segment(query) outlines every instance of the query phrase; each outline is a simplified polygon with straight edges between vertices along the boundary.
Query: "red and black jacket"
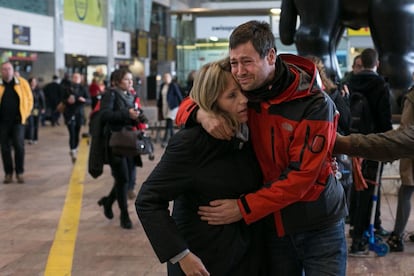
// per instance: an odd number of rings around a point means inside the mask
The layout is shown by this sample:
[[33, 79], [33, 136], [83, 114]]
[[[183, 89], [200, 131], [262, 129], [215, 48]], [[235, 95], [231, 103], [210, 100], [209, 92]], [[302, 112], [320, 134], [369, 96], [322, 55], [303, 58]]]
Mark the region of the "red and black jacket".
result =
[[[312, 62], [307, 59], [292, 55], [279, 55], [276, 65], [277, 78], [273, 83], [265, 85], [260, 91], [250, 91], [244, 92], [249, 99], [249, 124], [251, 139], [256, 155], [261, 167], [264, 179], [263, 187], [256, 192], [247, 194], [240, 197], [238, 204], [245, 222], [249, 224], [270, 215], [274, 220], [278, 236], [322, 228], [336, 222], [344, 217], [347, 212], [343, 188], [335, 179], [331, 166], [331, 158], [336, 135], [338, 116], [334, 105], [328, 95], [322, 92], [316, 81], [317, 70]], [[178, 124], [185, 122], [194, 108], [192, 103], [186, 102], [180, 109], [177, 119]]]

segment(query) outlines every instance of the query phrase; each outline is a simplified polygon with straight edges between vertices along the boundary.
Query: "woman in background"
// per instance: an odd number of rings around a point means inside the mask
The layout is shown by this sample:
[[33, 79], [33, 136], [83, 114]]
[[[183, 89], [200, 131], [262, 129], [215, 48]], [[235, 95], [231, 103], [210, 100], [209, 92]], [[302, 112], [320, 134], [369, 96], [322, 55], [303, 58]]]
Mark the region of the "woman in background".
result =
[[29, 144], [36, 144], [38, 141], [38, 136], [40, 119], [41, 115], [45, 113], [46, 107], [45, 97], [43, 90], [39, 87], [37, 78], [33, 77], [28, 79], [29, 84], [31, 88], [33, 95], [33, 108], [31, 114], [28, 119], [26, 127], [26, 138]]
[[174, 132], [173, 128], [176, 115], [180, 104], [182, 100], [182, 95], [181, 91], [179, 87], [176, 83], [172, 81], [172, 77], [170, 73], [165, 73], [163, 76], [163, 82], [160, 87], [160, 92], [158, 96], [157, 102], [157, 106], [160, 113], [159, 120], [166, 120], [164, 137], [162, 143], [162, 147], [166, 147], [169, 139], [173, 136]]
[[[141, 129], [145, 127], [141, 122], [146, 121], [139, 106], [139, 99], [131, 91], [133, 80], [132, 73], [125, 69], [118, 69], [113, 72], [111, 76], [111, 81], [112, 87], [103, 94], [100, 105], [101, 118], [101, 122], [104, 127], [105, 131], [109, 136], [112, 131], [118, 131], [125, 127], [129, 127], [133, 129]], [[125, 229], [132, 229], [132, 223], [128, 211], [127, 194], [128, 186], [131, 176], [131, 169], [130, 165], [132, 161], [135, 166], [142, 166], [142, 161], [140, 155], [133, 157], [129, 157], [112, 153], [108, 145], [106, 145], [108, 149], [108, 159], [112, 175], [114, 179], [114, 184], [109, 194], [101, 198], [97, 203], [104, 208], [104, 215], [109, 219], [113, 218], [112, 206], [116, 199], [120, 211], [120, 226]]]

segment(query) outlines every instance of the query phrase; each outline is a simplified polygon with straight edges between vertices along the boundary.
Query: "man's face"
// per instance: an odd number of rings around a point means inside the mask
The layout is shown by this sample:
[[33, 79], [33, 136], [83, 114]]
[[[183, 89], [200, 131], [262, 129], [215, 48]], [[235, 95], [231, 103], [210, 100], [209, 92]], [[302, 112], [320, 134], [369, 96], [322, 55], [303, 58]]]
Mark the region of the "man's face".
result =
[[81, 75], [78, 73], [74, 73], [72, 76], [72, 82], [76, 84], [80, 84], [81, 82]]
[[13, 79], [14, 74], [14, 70], [12, 65], [8, 62], [7, 62], [3, 64], [2, 63], [1, 71], [1, 75], [4, 81], [9, 82]]
[[254, 48], [250, 41], [244, 44], [241, 44], [235, 48], [230, 50], [229, 54], [230, 56], [231, 71], [244, 91], [250, 91], [259, 88], [273, 78], [275, 68], [276, 54], [273, 49], [269, 51], [265, 58], [261, 59], [258, 52]]

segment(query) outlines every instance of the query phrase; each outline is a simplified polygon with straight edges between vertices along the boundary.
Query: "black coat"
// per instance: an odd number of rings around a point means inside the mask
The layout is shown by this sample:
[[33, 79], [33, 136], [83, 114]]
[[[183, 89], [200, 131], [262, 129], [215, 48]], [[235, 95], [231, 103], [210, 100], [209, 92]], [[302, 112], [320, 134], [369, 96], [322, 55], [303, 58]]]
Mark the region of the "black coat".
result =
[[[126, 97], [123, 91], [116, 89], [110, 89], [104, 93], [101, 100], [100, 114], [101, 118], [100, 117], [101, 122], [104, 126], [104, 136], [106, 136], [105, 141], [109, 144], [109, 138], [111, 131], [118, 131], [122, 129], [122, 127], [126, 126], [137, 127], [138, 122], [129, 118], [129, 108], [135, 108], [135, 97], [129, 93]], [[142, 167], [142, 160], [139, 154], [138, 156], [135, 157], [135, 165]], [[108, 154], [112, 154], [109, 148], [108, 150], [107, 150]], [[109, 145], [107, 143], [106, 146], [108, 149]]]
[[[258, 270], [265, 268], [262, 244], [261, 222], [247, 226], [243, 220], [232, 224], [217, 226], [212, 226], [201, 220], [197, 212], [199, 206], [208, 205], [211, 200], [230, 198], [237, 199], [243, 194], [257, 190], [262, 182], [261, 171], [249, 142], [240, 150], [237, 143], [215, 139], [206, 133], [200, 125], [189, 129], [182, 129], [172, 137], [166, 150], [160, 161], [142, 186], [136, 201], [136, 210], [146, 233], [160, 261], [166, 262], [187, 248], [201, 259], [211, 275], [263, 275]], [[178, 264], [168, 266], [169, 275], [183, 275]], [[174, 200], [173, 213], [171, 217], [168, 208], [170, 200]]]

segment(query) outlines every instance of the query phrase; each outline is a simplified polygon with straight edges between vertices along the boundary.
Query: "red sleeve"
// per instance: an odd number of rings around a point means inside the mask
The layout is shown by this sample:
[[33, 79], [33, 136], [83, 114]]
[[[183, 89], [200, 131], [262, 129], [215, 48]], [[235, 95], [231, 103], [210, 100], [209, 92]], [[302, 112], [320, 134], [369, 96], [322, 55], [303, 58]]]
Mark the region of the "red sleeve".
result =
[[177, 126], [181, 127], [186, 125], [191, 116], [192, 112], [196, 110], [197, 106], [197, 105], [190, 97], [186, 97], [181, 103], [178, 110], [175, 122]]

